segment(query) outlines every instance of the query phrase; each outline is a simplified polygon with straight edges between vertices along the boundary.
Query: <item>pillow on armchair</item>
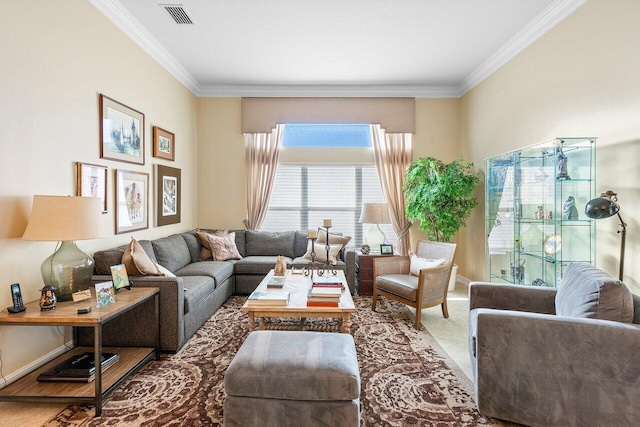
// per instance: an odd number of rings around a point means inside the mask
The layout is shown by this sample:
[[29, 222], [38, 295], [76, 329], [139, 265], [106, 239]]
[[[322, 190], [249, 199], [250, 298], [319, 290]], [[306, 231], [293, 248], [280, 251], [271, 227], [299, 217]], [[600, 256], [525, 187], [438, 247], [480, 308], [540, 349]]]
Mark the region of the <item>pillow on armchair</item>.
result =
[[632, 294], [623, 282], [588, 264], [582, 263], [571, 263], [567, 268], [563, 276], [556, 295], [556, 315], [601, 319], [629, 323], [633, 321], [634, 312]]

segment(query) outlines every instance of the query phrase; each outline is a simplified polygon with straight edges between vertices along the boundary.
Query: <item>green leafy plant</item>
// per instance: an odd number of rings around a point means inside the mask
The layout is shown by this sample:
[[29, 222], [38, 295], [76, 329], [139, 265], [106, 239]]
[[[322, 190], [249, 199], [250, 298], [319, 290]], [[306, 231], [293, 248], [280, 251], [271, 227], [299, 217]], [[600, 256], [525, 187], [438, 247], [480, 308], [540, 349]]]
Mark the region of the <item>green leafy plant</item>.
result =
[[405, 214], [410, 221], [420, 221], [419, 229], [423, 231], [430, 240], [441, 241], [445, 242], [450, 240], [465, 223], [478, 203], [473, 194], [476, 187], [481, 181], [478, 175], [473, 172], [473, 163], [467, 163], [461, 157], [448, 164], [432, 157], [424, 157], [413, 161], [406, 172], [403, 190], [406, 201]]

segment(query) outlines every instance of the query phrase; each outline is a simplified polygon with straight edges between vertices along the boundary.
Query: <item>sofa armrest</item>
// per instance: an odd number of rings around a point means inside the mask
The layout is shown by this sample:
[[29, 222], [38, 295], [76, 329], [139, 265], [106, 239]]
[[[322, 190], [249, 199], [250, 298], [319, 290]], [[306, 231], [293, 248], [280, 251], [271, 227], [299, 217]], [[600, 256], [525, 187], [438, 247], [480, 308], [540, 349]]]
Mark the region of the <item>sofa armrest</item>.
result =
[[470, 310], [478, 308], [487, 308], [505, 310], [511, 310], [549, 314], [555, 314], [555, 297], [557, 290], [554, 288], [482, 282], [471, 282], [469, 285], [469, 298]]
[[343, 260], [346, 264], [345, 273], [346, 278], [351, 294], [355, 294], [356, 284], [356, 254], [354, 250], [345, 250], [343, 256], [344, 256]]
[[[181, 348], [185, 341], [184, 330], [184, 292], [183, 279], [179, 277], [147, 276], [130, 277], [132, 287], [155, 287], [159, 288], [160, 332], [161, 338], [161, 349], [165, 351], [176, 351]], [[111, 276], [99, 276], [97, 275], [92, 277], [92, 285], [99, 282], [112, 280]], [[122, 330], [122, 334], [131, 334], [131, 330]], [[141, 329], [140, 333], [144, 336], [144, 332]], [[118, 292], [126, 292], [126, 290], [122, 290]]]
[[470, 314], [471, 357], [474, 368], [476, 401], [481, 414], [529, 425], [630, 425], [640, 417], [640, 366], [637, 362], [637, 355], [640, 351], [640, 326], [611, 321], [499, 310], [479, 309]]

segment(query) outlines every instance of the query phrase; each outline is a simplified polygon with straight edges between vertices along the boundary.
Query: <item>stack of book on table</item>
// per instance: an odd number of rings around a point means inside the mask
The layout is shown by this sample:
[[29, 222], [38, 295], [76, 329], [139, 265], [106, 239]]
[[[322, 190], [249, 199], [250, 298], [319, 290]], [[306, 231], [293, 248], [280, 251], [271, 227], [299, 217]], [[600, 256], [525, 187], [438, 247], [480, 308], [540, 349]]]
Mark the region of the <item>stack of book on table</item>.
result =
[[285, 276], [273, 276], [267, 283], [267, 289], [272, 289], [281, 290], [283, 287], [285, 283]]
[[247, 301], [247, 306], [287, 306], [289, 299], [289, 292], [285, 291], [253, 291], [249, 297]]
[[339, 302], [344, 286], [340, 279], [328, 277], [313, 278], [312, 287], [309, 291], [307, 297], [307, 306], [324, 307], [339, 307]]
[[[93, 352], [87, 352], [76, 355], [70, 357], [63, 362], [46, 371], [42, 372], [37, 379], [39, 381], [53, 381], [76, 382], [92, 382], [95, 378], [95, 358]], [[118, 353], [102, 353], [101, 364], [103, 373], [120, 359]]]

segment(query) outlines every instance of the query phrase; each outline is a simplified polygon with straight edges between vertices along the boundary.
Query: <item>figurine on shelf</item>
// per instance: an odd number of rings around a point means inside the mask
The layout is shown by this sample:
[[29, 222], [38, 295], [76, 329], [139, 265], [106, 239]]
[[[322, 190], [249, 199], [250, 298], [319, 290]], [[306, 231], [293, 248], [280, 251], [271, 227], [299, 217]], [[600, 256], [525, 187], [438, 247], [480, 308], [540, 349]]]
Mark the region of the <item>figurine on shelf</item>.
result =
[[537, 219], [544, 219], [544, 210], [543, 206], [538, 206], [538, 210], [534, 213], [534, 218]]
[[55, 288], [51, 285], [46, 285], [41, 290], [41, 297], [39, 305], [40, 305], [41, 311], [45, 311], [52, 310], [56, 309], [56, 305], [57, 299], [55, 293]]
[[369, 254], [370, 250], [370, 246], [365, 244], [361, 246], [361, 253], [364, 254]]
[[556, 179], [560, 180], [563, 179], [570, 179], [568, 172], [567, 165], [568, 161], [567, 156], [564, 155], [562, 148], [559, 145], [556, 149], [556, 162], [557, 170]]
[[578, 220], [579, 216], [578, 210], [575, 205], [575, 199], [573, 196], [569, 196], [565, 202], [563, 206], [563, 210], [562, 219], [565, 220]]
[[546, 212], [545, 218], [550, 220], [553, 219], [553, 214], [552, 210], [550, 210]]

